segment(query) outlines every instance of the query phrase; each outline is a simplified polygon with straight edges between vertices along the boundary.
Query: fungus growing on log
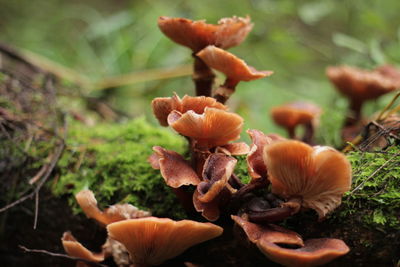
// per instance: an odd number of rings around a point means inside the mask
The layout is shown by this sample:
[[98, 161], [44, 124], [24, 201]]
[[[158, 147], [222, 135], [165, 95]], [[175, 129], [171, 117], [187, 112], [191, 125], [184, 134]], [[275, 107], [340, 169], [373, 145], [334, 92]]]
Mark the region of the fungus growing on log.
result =
[[209, 223], [201, 223], [189, 220], [175, 221], [165, 218], [148, 217], [138, 219], [126, 220], [110, 224], [106, 227], [110, 238], [114, 239], [120, 242], [126, 247], [135, 266], [150, 266], [157, 265], [180, 254], [190, 247], [221, 235], [223, 231], [222, 227]]
[[[251, 242], [255, 243], [262, 253], [273, 261], [286, 266], [290, 266], [307, 267], [323, 265], [349, 252], [349, 248], [342, 240], [329, 238], [311, 239], [304, 241], [302, 240], [301, 236], [294, 232], [272, 224], [260, 225], [249, 222], [242, 218], [237, 216], [231, 216], [234, 221], [242, 228]], [[281, 246], [291, 246], [297, 248], [285, 248]]]
[[274, 143], [265, 147], [264, 152], [264, 160], [267, 166], [273, 193], [285, 198], [287, 202], [282, 204], [282, 207], [288, 207], [292, 209], [294, 213], [299, 211], [301, 207], [314, 209], [318, 214], [320, 219], [324, 218], [327, 213], [334, 210], [340, 204], [343, 193], [349, 190], [351, 185], [351, 166], [346, 157], [341, 153], [332, 148], [324, 146], [318, 146], [312, 147], [302, 142], [289, 140]]
[[312, 143], [315, 129], [318, 125], [320, 115], [322, 112], [321, 108], [310, 102], [298, 101], [275, 107], [271, 110], [271, 114], [273, 119], [275, 123], [285, 128], [288, 132], [289, 137], [292, 139], [296, 139], [295, 128], [300, 125], [304, 125], [305, 129], [304, 135], [302, 140], [307, 143]]
[[168, 123], [174, 130], [183, 135], [192, 139], [198, 149], [207, 151], [211, 148], [224, 145], [239, 138], [243, 123], [243, 119], [237, 114], [218, 109], [206, 107], [203, 114], [198, 114], [190, 110], [183, 114], [177, 111], [172, 111], [168, 117]]
[[249, 17], [243, 18], [238, 17], [228, 18], [224, 18], [219, 21], [217, 25], [207, 24], [204, 20], [194, 21], [183, 18], [172, 18], [161, 16], [158, 20], [158, 25], [161, 31], [174, 42], [187, 47], [191, 49], [195, 60], [193, 77], [196, 87], [196, 95], [201, 95], [210, 96], [215, 75], [205, 63], [200, 58], [196, 56], [197, 52], [209, 45], [214, 45], [226, 50], [241, 43], [247, 36], [253, 26]]
[[220, 103], [225, 103], [234, 92], [237, 85], [240, 81], [250, 81], [266, 77], [271, 75], [274, 73], [271, 71], [259, 71], [252, 67], [247, 65], [245, 62], [234, 55], [222, 49], [215, 46], [210, 45], [199, 52], [196, 55], [204, 61], [209, 67], [217, 70], [223, 73], [226, 77], [224, 84], [219, 87], [215, 92], [214, 96]]
[[350, 111], [345, 122], [345, 126], [351, 126], [356, 124], [361, 118], [362, 105], [365, 101], [375, 99], [385, 94], [396, 90], [400, 85], [399, 81], [395, 79], [390, 75], [387, 74], [388, 71], [384, 69], [379, 69], [372, 71], [364, 70], [353, 67], [345, 66], [341, 66], [337, 67], [328, 67], [326, 71], [327, 76], [335, 86], [338, 91], [349, 98], [350, 105], [349, 106]]
[[77, 201], [79, 205], [87, 216], [87, 217], [92, 218], [99, 222], [100, 224], [105, 225], [114, 222], [127, 219], [142, 217], [151, 216], [150, 212], [140, 210], [132, 205], [128, 204], [116, 204], [111, 206], [103, 211], [100, 210], [97, 205], [97, 201], [94, 196], [93, 192], [89, 190], [82, 190], [75, 196]]
[[[64, 233], [61, 239], [64, 249], [69, 256], [75, 257], [87, 260], [93, 262], [100, 262], [104, 260], [105, 256], [104, 252], [100, 253], [94, 253], [90, 251], [77, 241], [73, 235], [69, 232], [64, 232]], [[76, 266], [78, 267], [82, 267], [89, 266], [89, 265], [81, 261], [78, 261]]]

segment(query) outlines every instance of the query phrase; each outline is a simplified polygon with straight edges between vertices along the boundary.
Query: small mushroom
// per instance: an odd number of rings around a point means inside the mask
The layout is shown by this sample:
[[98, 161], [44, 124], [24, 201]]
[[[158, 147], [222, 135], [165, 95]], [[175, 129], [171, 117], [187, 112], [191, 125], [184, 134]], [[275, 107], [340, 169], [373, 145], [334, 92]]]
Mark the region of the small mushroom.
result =
[[129, 204], [119, 204], [113, 205], [103, 211], [100, 210], [97, 205], [97, 201], [94, 196], [93, 192], [89, 190], [82, 190], [75, 196], [77, 201], [79, 205], [87, 216], [87, 217], [92, 218], [99, 222], [100, 224], [105, 225], [114, 222], [127, 219], [143, 217], [150, 216], [150, 212], [140, 210], [134, 206]]
[[201, 223], [189, 220], [175, 221], [165, 218], [148, 217], [138, 219], [126, 220], [110, 224], [106, 227], [110, 238], [114, 239], [120, 242], [126, 247], [135, 266], [149, 266], [158, 265], [167, 260], [176, 257], [190, 247], [221, 235], [223, 231], [222, 227], [209, 223]]
[[[342, 240], [329, 238], [311, 239], [304, 241], [302, 239], [297, 233], [272, 224], [264, 225], [260, 225], [249, 222], [238, 216], [231, 216], [234, 221], [243, 229], [250, 241], [256, 244], [260, 251], [273, 261], [285, 266], [300, 267], [307, 267], [323, 265], [349, 252], [349, 248]], [[285, 248], [281, 246], [293, 247], [295, 248]]]
[[276, 124], [277, 124], [287, 129], [290, 139], [296, 139], [295, 131], [296, 127], [300, 125], [304, 125], [305, 129], [304, 136], [302, 140], [307, 143], [313, 143], [314, 131], [318, 124], [320, 115], [322, 113], [320, 108], [313, 103], [300, 101], [295, 102], [289, 103], [281, 106], [275, 107], [271, 110], [272, 117]]
[[178, 95], [175, 94], [171, 97], [161, 97], [153, 99], [152, 104], [153, 113], [159, 122], [162, 126], [168, 126], [168, 123], [167, 119], [169, 114], [174, 110], [179, 112], [184, 113], [191, 110], [197, 114], [203, 114], [206, 107], [218, 108], [216, 109], [227, 110], [226, 106], [222, 104], [217, 102], [214, 98], [202, 96], [197, 97], [193, 97], [186, 95], [181, 99]]
[[252, 67], [247, 65], [245, 62], [234, 55], [222, 49], [212, 45], [210, 45], [197, 53], [197, 56], [203, 60], [209, 67], [217, 70], [225, 74], [226, 78], [225, 83], [218, 88], [213, 96], [221, 103], [225, 103], [234, 92], [237, 85], [240, 81], [250, 81], [266, 77], [271, 75], [274, 73], [271, 71], [259, 71]]
[[272, 185], [272, 193], [279, 195], [287, 200], [281, 207], [291, 207], [296, 213], [301, 207], [314, 209], [318, 214], [320, 219], [324, 218], [327, 213], [334, 210], [340, 204], [343, 193], [349, 190], [351, 185], [351, 165], [345, 156], [341, 153], [330, 147], [324, 146], [318, 146], [312, 147], [302, 142], [289, 140], [274, 143], [265, 147], [264, 152], [264, 160], [267, 166], [269, 175], [269, 179]]
[[253, 26], [249, 17], [243, 18], [238, 17], [228, 18], [224, 18], [219, 21], [217, 25], [209, 24], [202, 20], [198, 21], [194, 21], [183, 18], [171, 18], [163, 16], [158, 19], [158, 26], [165, 35], [178, 44], [188, 47], [192, 50], [194, 59], [195, 59], [193, 77], [196, 87], [196, 95], [201, 95], [210, 96], [213, 82], [215, 75], [210, 69], [200, 58], [196, 56], [197, 52], [209, 45], [214, 45], [226, 49], [239, 44], [247, 37]]
[[389, 75], [387, 74], [387, 70], [382, 69], [373, 71], [364, 70], [353, 67], [345, 66], [341, 66], [337, 67], [328, 67], [326, 71], [327, 76], [335, 86], [338, 91], [349, 98], [350, 103], [349, 107], [350, 111], [345, 122], [345, 126], [351, 126], [356, 124], [361, 118], [361, 112], [363, 103], [368, 100], [376, 99], [382, 95], [396, 90], [399, 86], [399, 81], [394, 79]]
[[[86, 248], [80, 243], [79, 243], [71, 233], [72, 232], [64, 232], [64, 233], [61, 239], [64, 249], [69, 256], [75, 257], [98, 263], [105, 260], [105, 256], [104, 252], [98, 253], [94, 253], [90, 251]], [[76, 266], [79, 267], [83, 267], [90, 266], [84, 262], [80, 261], [79, 260]]]
[[194, 141], [196, 148], [200, 150], [206, 151], [214, 147], [226, 145], [226, 144], [239, 138], [243, 124], [243, 120], [239, 115], [218, 109], [206, 107], [203, 114], [198, 114], [190, 110], [183, 114], [177, 111], [172, 111], [168, 117], [168, 123], [174, 130], [183, 135], [190, 138]]

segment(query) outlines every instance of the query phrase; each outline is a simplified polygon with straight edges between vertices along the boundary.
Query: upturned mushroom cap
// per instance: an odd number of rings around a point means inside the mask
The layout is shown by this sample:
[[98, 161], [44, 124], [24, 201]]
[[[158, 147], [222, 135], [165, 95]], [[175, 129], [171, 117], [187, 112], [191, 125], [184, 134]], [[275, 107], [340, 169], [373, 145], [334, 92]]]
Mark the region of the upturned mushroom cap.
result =
[[327, 76], [341, 93], [353, 99], [365, 100], [377, 98], [382, 95], [390, 92], [394, 90], [399, 86], [399, 82], [395, 80], [378, 70], [374, 71], [369, 71], [347, 66], [340, 66], [336, 67], [328, 67], [326, 71]]
[[187, 161], [179, 154], [173, 151], [165, 149], [159, 146], [153, 147], [154, 155], [150, 156], [149, 161], [154, 169], [160, 169], [162, 177], [163, 177], [167, 185], [172, 187], [177, 188], [183, 185], [196, 185], [200, 183], [200, 179], [196, 173]]
[[168, 126], [168, 122], [167, 119], [169, 114], [174, 110], [175, 110], [181, 113], [184, 113], [191, 110], [198, 114], [203, 114], [205, 107], [210, 107], [219, 109], [223, 110], [227, 110], [226, 106], [218, 102], [214, 98], [202, 96], [193, 97], [186, 95], [181, 99], [178, 95], [174, 94], [174, 96], [170, 97], [163, 97], [155, 98], [152, 102], [152, 107], [154, 115], [162, 126]]
[[217, 25], [207, 24], [204, 20], [194, 21], [183, 18], [173, 18], [162, 16], [158, 18], [158, 25], [162, 32], [173, 41], [181, 45], [191, 48], [194, 53], [209, 45], [214, 45], [226, 49], [240, 44], [247, 36], [253, 26], [249, 17], [243, 18], [238, 17], [224, 18], [219, 21]]
[[319, 146], [313, 147], [298, 141], [280, 141], [264, 147], [264, 160], [267, 166], [269, 174], [269, 178], [272, 185], [272, 192], [289, 200], [289, 203], [284, 203], [290, 206], [290, 199], [300, 198], [302, 207], [314, 209], [318, 214], [320, 219], [340, 205], [343, 193], [349, 190], [351, 185], [351, 167], [346, 157], [341, 153], [332, 148]]
[[64, 249], [69, 256], [75, 257], [83, 259], [94, 262], [99, 262], [103, 261], [105, 257], [104, 253], [94, 253], [90, 251], [86, 248], [74, 238], [74, 236], [69, 232], [64, 232], [64, 233], [61, 239]]
[[292, 128], [298, 125], [303, 124], [312, 123], [316, 123], [322, 111], [319, 107], [312, 103], [300, 101], [294, 102], [275, 107], [271, 110], [271, 114], [273, 119], [275, 123], [286, 128]]
[[247, 65], [245, 62], [234, 55], [222, 49], [211, 45], [199, 51], [196, 55], [202, 59], [209, 67], [217, 70], [225, 74], [228, 79], [239, 82], [240, 81], [249, 81], [258, 79], [272, 75], [274, 73], [271, 71], [259, 71], [252, 67]]
[[263, 176], [267, 177], [267, 167], [263, 159], [263, 155], [264, 147], [270, 144], [275, 141], [286, 140], [285, 138], [278, 136], [280, 135], [272, 134], [266, 135], [262, 132], [258, 130], [250, 129], [252, 130], [246, 130], [252, 140], [252, 144], [246, 160], [247, 160], [248, 170], [251, 177], [255, 179], [259, 178]]
[[90, 190], [82, 190], [75, 196], [77, 201], [79, 205], [87, 216], [87, 217], [92, 218], [99, 222], [100, 224], [105, 225], [114, 222], [127, 219], [143, 217], [150, 216], [150, 212], [140, 210], [134, 206], [129, 204], [119, 204], [113, 205], [103, 211], [100, 210], [97, 205], [97, 201], [92, 191]]
[[194, 139], [197, 147], [208, 149], [214, 147], [224, 145], [239, 138], [243, 124], [243, 120], [239, 115], [218, 109], [206, 107], [203, 114], [198, 114], [190, 110], [183, 114], [176, 111], [171, 112], [168, 118], [168, 123], [174, 130], [183, 135]]
[[[302, 267], [319, 266], [327, 263], [340, 256], [347, 254], [349, 250], [348, 246], [341, 240], [328, 238], [314, 239], [310, 239], [303, 242], [301, 236], [294, 232], [272, 224], [260, 225], [249, 222], [242, 218], [237, 216], [231, 216], [234, 221], [243, 229], [250, 241], [256, 244], [260, 251], [273, 261], [285, 266]], [[291, 249], [282, 247], [279, 245], [286, 245], [297, 246], [300, 248]]]
[[165, 218], [148, 217], [137, 219], [127, 220], [114, 223], [108, 225], [107, 230], [110, 238], [114, 239], [120, 242], [127, 248], [134, 263], [140, 265], [156, 265], [160, 264], [166, 260], [175, 257], [183, 252], [190, 247], [197, 244], [216, 237], [222, 234], [223, 230], [221, 227], [210, 223], [201, 223], [189, 220], [175, 221]]

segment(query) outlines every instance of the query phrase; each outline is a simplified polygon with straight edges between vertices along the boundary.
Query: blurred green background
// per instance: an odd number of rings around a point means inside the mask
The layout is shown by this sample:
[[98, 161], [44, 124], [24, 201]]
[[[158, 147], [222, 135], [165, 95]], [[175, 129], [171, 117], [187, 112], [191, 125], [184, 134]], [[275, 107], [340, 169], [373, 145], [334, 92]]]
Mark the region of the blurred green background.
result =
[[[227, 104], [246, 119], [245, 128], [256, 128], [266, 132], [285, 133], [275, 126], [269, 117], [269, 110], [273, 106], [297, 99], [308, 99], [321, 105], [325, 110], [319, 135], [319, 143], [340, 144], [338, 132], [348, 102], [337, 94], [325, 77], [325, 69], [328, 65], [349, 64], [361, 67], [371, 68], [383, 63], [399, 64], [400, 60], [400, 0], [341, 0], [316, 0], [312, 1], [298, 0], [244, 0], [158, 1], [144, 0], [140, 1], [116, 0], [110, 1], [90, 0], [86, 1], [44, 0], [0, 0], [0, 38], [3, 42], [45, 57], [74, 72], [74, 77], [83, 81], [84, 95], [106, 98], [111, 105], [133, 116], [144, 114], [153, 122], [149, 103], [154, 96], [170, 96], [174, 90], [179, 94], [193, 94], [193, 86], [190, 75], [163, 80], [156, 69], [190, 66], [192, 60], [189, 49], [177, 45], [162, 35], [157, 26], [157, 18], [162, 15], [206, 20], [210, 23], [215, 23], [222, 17], [250, 15], [255, 25], [253, 30], [243, 44], [229, 50], [259, 70], [272, 70], [276, 73], [268, 78], [248, 83], [239, 84], [237, 92]], [[106, 78], [143, 71], [154, 73], [149, 76], [142, 74], [132, 76], [126, 85], [109, 88], [102, 83]], [[375, 112], [390, 99], [390, 95], [380, 99], [378, 103], [370, 103], [366, 108], [366, 115]], [[177, 71], [177, 75], [188, 73], [187, 67]]]

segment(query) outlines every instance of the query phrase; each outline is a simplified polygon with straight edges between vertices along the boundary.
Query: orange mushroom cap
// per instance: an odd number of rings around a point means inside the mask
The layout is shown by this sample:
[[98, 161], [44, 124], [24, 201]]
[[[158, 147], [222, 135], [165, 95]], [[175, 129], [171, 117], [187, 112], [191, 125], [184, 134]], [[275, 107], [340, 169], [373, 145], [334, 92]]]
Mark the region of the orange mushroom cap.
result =
[[195, 140], [196, 146], [207, 149], [218, 146], [224, 145], [239, 138], [243, 124], [243, 120], [239, 115], [218, 109], [206, 107], [203, 114], [198, 114], [193, 111], [189, 111], [183, 114], [176, 111], [171, 112], [168, 118], [168, 122], [171, 127], [179, 133]]
[[239, 82], [240, 81], [249, 81], [258, 79], [272, 75], [274, 73], [271, 71], [259, 71], [252, 67], [247, 65], [245, 62], [234, 55], [222, 49], [215, 46], [210, 45], [198, 52], [197, 55], [199, 57], [210, 67], [215, 69], [225, 74], [228, 79]]
[[271, 110], [272, 117], [276, 124], [288, 128], [292, 128], [301, 124], [312, 123], [316, 123], [322, 111], [319, 107], [314, 104], [307, 102], [297, 101], [276, 107]]
[[340, 66], [338, 67], [328, 67], [326, 71], [327, 76], [341, 93], [353, 99], [365, 100], [377, 98], [382, 95], [390, 92], [394, 90], [399, 86], [399, 82], [388, 76], [381, 70], [371, 71], [359, 69], [354, 67], [344, 66]]
[[194, 21], [183, 18], [173, 18], [162, 16], [158, 18], [158, 26], [165, 35], [178, 44], [191, 48], [194, 53], [209, 45], [214, 45], [226, 49], [240, 44], [247, 36], [253, 26], [249, 17], [243, 18], [238, 17], [224, 18], [219, 21], [217, 25], [207, 24], [204, 20]]
[[[306, 267], [322, 265], [329, 262], [338, 257], [347, 254], [349, 250], [348, 246], [341, 240], [328, 238], [314, 239], [310, 239], [303, 242], [301, 236], [294, 232], [272, 224], [264, 225], [260, 225], [249, 222], [242, 218], [237, 216], [231, 216], [234, 221], [243, 229], [250, 241], [256, 244], [260, 251], [273, 261], [286, 266], [291, 266]], [[300, 247], [295, 249], [284, 248], [278, 245], [294, 245]]]
[[90, 190], [82, 190], [75, 196], [77, 201], [79, 205], [87, 216], [87, 217], [92, 218], [99, 222], [100, 224], [105, 225], [114, 222], [127, 219], [143, 217], [150, 216], [150, 212], [140, 210], [134, 206], [129, 204], [119, 204], [113, 205], [103, 211], [100, 210], [97, 205], [97, 201], [92, 191]]
[[200, 183], [200, 179], [196, 173], [187, 161], [179, 154], [173, 151], [165, 149], [159, 146], [154, 146], [153, 149], [155, 153], [151, 156], [150, 156], [149, 160], [153, 168], [160, 169], [162, 177], [163, 177], [167, 185], [172, 187], [177, 188], [183, 185], [196, 185]]
[[301, 205], [306, 208], [314, 209], [318, 214], [320, 219], [340, 205], [343, 193], [349, 190], [351, 185], [351, 165], [345, 156], [341, 153], [332, 148], [319, 146], [313, 147], [298, 141], [280, 141], [264, 147], [264, 160], [267, 166], [269, 174], [269, 178], [272, 185], [272, 192], [290, 200], [285, 204], [290, 205], [296, 203], [291, 203], [290, 199], [301, 198]]
[[219, 109], [223, 110], [227, 110], [226, 106], [222, 104], [217, 102], [214, 98], [208, 97], [203, 96], [193, 97], [186, 95], [181, 99], [178, 95], [174, 94], [174, 96], [170, 97], [161, 97], [153, 99], [152, 104], [153, 113], [159, 122], [162, 126], [168, 126], [167, 116], [174, 110], [175, 110], [181, 113], [184, 113], [191, 110], [198, 114], [203, 114], [205, 107], [210, 107]]
[[61, 239], [64, 249], [69, 256], [75, 257], [83, 259], [94, 262], [99, 262], [103, 261], [105, 257], [104, 253], [94, 253], [90, 251], [77, 241], [73, 235], [69, 232], [64, 232], [64, 233]]
[[160, 264], [166, 260], [177, 256], [183, 252], [189, 247], [216, 237], [222, 234], [223, 230], [221, 227], [210, 223], [201, 223], [189, 220], [175, 221], [165, 218], [148, 217], [138, 219], [126, 220], [110, 224], [106, 227], [110, 238], [114, 239], [120, 242], [126, 247], [130, 254], [131, 258], [135, 264], [150, 265], [156, 265]]

